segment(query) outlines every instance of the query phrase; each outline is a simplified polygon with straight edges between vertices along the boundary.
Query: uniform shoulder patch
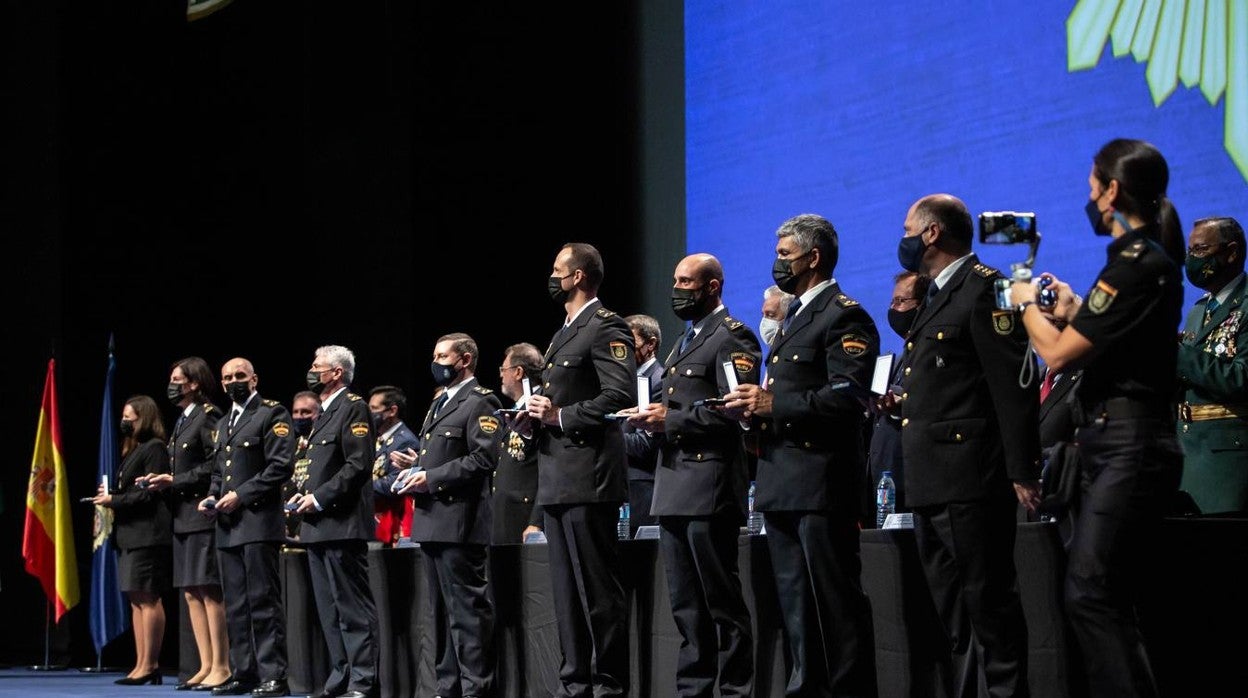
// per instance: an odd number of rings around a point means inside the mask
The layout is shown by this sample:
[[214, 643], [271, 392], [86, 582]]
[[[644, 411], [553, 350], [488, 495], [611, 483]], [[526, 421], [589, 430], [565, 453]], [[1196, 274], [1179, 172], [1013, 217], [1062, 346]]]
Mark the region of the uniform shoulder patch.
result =
[[358, 401], [363, 399], [361, 396], [353, 393], [347, 393], [347, 399], [353, 402]]
[[730, 359], [736, 372], [743, 375], [748, 373], [754, 369], [757, 364], [756, 358], [748, 352], [730, 352]]
[[262, 403], [264, 406], [271, 407], [278, 406], [280, 403], [276, 400], [266, 399], [262, 399]]
[[482, 432], [488, 435], [494, 434], [500, 428], [500, 422], [498, 418], [491, 415], [483, 415], [478, 417], [478, 425]]
[[745, 326], [744, 323], [730, 316], [725, 316], [723, 319], [723, 324], [731, 331], [735, 331]]
[[284, 438], [290, 434], [291, 427], [288, 423], [279, 421], [273, 424], [272, 431], [275, 435], [281, 438]]
[[1109, 308], [1117, 293], [1117, 289], [1106, 282], [1102, 279], [1098, 279], [1095, 285], [1089, 293], [1087, 300], [1089, 311], [1095, 314], [1100, 314]]
[[617, 314], [614, 312], [604, 308], [599, 308], [595, 314], [597, 317], [604, 318], [609, 318], [614, 316]]
[[1000, 309], [992, 311], [992, 318], [993, 328], [996, 333], [1000, 335], [1009, 335], [1014, 330], [1016, 313], [1012, 310], [1005, 310]]
[[1139, 240], [1129, 245], [1121, 251], [1119, 256], [1132, 261], [1137, 260], [1148, 251], [1148, 246], [1144, 240]]
[[973, 271], [977, 274], [985, 278], [993, 278], [1001, 275], [1001, 272], [997, 269], [980, 263], [976, 263], [973, 268]]
[[859, 302], [840, 292], [835, 298], [835, 301], [840, 308], [848, 308], [858, 306]]
[[855, 357], [863, 354], [867, 351], [869, 344], [867, 337], [852, 333], [846, 333], [840, 339], [842, 348], [846, 355]]
[[473, 391], [479, 394], [486, 395], [492, 394], [494, 391], [490, 388], [478, 385], [473, 388]]
[[358, 437], [366, 437], [369, 432], [369, 424], [366, 422], [355, 422], [350, 425], [350, 430], [353, 436]]
[[205, 413], [212, 414], [219, 411], [215, 405], [211, 403], [205, 403], [202, 405]]
[[610, 342], [609, 344], [611, 352], [613, 358], [619, 361], [624, 361], [628, 356], [628, 348], [626, 343], [622, 342]]

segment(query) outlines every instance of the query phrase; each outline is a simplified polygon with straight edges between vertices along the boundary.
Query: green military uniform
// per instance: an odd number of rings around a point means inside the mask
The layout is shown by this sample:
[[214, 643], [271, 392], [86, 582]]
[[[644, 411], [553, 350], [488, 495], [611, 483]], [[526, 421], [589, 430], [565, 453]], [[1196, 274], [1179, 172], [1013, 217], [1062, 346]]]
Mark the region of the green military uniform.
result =
[[1248, 277], [1241, 274], [1232, 284], [1232, 291], [1224, 302], [1209, 310], [1210, 294], [1199, 300], [1188, 314], [1178, 353], [1178, 374], [1185, 390], [1184, 401], [1180, 407], [1179, 436], [1185, 455], [1181, 489], [1190, 494], [1203, 514], [1242, 512], [1248, 509], [1248, 378], [1248, 353], [1240, 354], [1237, 349], [1248, 341], [1248, 324], [1244, 317], [1248, 307], [1245, 303]]

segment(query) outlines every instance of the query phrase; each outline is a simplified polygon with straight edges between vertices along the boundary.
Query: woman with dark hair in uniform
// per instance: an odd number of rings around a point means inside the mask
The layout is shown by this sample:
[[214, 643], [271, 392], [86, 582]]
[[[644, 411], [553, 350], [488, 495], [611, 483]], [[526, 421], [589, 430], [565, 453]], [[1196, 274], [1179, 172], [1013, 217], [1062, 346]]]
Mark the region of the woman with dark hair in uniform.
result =
[[158, 407], [151, 397], [140, 395], [128, 399], [123, 407], [120, 425], [122, 461], [111, 493], [102, 484], [92, 503], [113, 509], [112, 539], [117, 549], [119, 587], [127, 595], [132, 611], [132, 622], [136, 653], [136, 665], [126, 676], [114, 682], [122, 685], [162, 684], [159, 666], [160, 650], [165, 628], [165, 614], [161, 595], [172, 587], [172, 534], [171, 515], [164, 496], [138, 483], [143, 477], [169, 471], [169, 461], [165, 431]]
[[1078, 395], [1076, 440], [1081, 478], [1065, 582], [1065, 604], [1090, 683], [1091, 696], [1156, 696], [1157, 690], [1134, 609], [1141, 562], [1168, 503], [1177, 490], [1182, 470], [1182, 453], [1175, 436], [1177, 334], [1183, 297], [1182, 266], [1184, 242], [1177, 214], [1166, 195], [1169, 174], [1166, 160], [1154, 146], [1140, 140], [1117, 139], [1106, 144], [1095, 157], [1089, 179], [1090, 193], [1086, 211], [1095, 234], [1113, 237], [1107, 248], [1107, 261], [1084, 300], [1065, 283], [1052, 279], [1059, 298], [1053, 316], [1069, 323], [1060, 331], [1035, 305], [1036, 289], [1031, 283], [1017, 282], [1010, 291], [1036, 352], [1053, 371], [1084, 369]]

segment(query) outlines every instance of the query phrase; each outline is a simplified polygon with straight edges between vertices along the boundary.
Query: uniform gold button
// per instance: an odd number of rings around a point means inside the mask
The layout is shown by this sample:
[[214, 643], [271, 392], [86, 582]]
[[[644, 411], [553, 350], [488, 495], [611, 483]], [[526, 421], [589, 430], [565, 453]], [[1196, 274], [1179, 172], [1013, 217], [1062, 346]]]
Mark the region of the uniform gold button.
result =
[[568, 366], [570, 362], [568, 360], [564, 360], [563, 365], [564, 367]]
[[902, 397], [903, 400], [908, 399], [908, 392], [903, 392]]
[[225, 450], [226, 450], [227, 453], [231, 451], [232, 447], [228, 445], [227, 445]]
[[768, 424], [767, 422], [763, 422], [759, 425], [762, 430], [766, 430], [768, 428]]
[[960, 442], [963, 440], [963, 436], [959, 433], [956, 433], [954, 438], [956, 442]]
[[674, 387], [669, 387], [668, 392], [669, 395], [674, 393]]
[[686, 371], [685, 375], [690, 376], [688, 375], [692, 375], [692, 369], [686, 369]]
[[786, 429], [791, 429], [792, 427], [792, 423], [786, 423], [785, 426]]
[[769, 377], [768, 380], [768, 384], [769, 386], [773, 384], [774, 384], [774, 379], [773, 377]]
[[904, 375], [908, 376], [911, 372], [911, 367], [906, 367], [904, 371]]
[[908, 350], [913, 348], [913, 342], [907, 342], [906, 346], [907, 350]]
[[497, 487], [495, 486], [491, 488], [492, 493], [497, 491]]
[[522, 500], [523, 502], [528, 503], [530, 500], [530, 498], [526, 497], [525, 496]]
[[903, 427], [907, 426], [909, 422], [908, 418], [903, 418], [901, 425]]
[[937, 333], [937, 339], [940, 340], [944, 338], [944, 334], [943, 331], [941, 331]]
[[791, 357], [793, 361], [797, 361], [799, 357], [799, 355], [795, 354]]
[[550, 382], [545, 382], [544, 385], [545, 388], [549, 388], [550, 386]]
[[428, 439], [429, 438], [431, 437], [431, 433], [426, 433], [424, 438]]
[[672, 367], [669, 372], [670, 375], [674, 375], [676, 371], [676, 367]]
[[450, 437], [452, 432], [448, 431], [444, 433], [444, 436]]
[[703, 460], [703, 455], [702, 453], [698, 453], [697, 455], [696, 453], [696, 460], [700, 461]]
[[422, 449], [421, 454], [423, 455], [427, 453], [427, 449]]
[[812, 443], [808, 441], [807, 441], [805, 442], [804, 443], [804, 447], [808, 449], [812, 447]]
[[777, 356], [773, 356], [772, 362], [773, 364], [778, 363], [779, 359], [779, 357]]
[[227, 475], [225, 479], [228, 483], [231, 479], [231, 476], [229, 475]]
[[548, 368], [552, 368], [553, 366], [553, 362], [548, 362], [547, 367]]
[[229, 459], [228, 458], [225, 464], [227, 468], [228, 467], [231, 465], [232, 461]]

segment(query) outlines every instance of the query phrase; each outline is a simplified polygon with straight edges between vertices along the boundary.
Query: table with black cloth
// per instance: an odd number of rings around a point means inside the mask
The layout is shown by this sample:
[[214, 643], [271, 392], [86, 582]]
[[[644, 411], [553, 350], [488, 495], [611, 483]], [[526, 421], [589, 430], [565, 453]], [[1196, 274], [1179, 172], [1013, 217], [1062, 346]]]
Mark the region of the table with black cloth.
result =
[[[1141, 615], [1162, 695], [1188, 695], [1198, 686], [1223, 686], [1248, 679], [1242, 624], [1248, 616], [1248, 580], [1240, 569], [1248, 551], [1248, 520], [1172, 520], [1166, 520], [1144, 583]], [[943, 649], [911, 530], [867, 530], [862, 533], [863, 582], [873, 605], [877, 672], [881, 698], [943, 695], [937, 675]], [[498, 682], [500, 696], [549, 696], [556, 684], [560, 656], [549, 578], [546, 546], [540, 545], [493, 546], [489, 572], [497, 606]], [[380, 680], [382, 698], [407, 698], [433, 693], [432, 644], [418, 551], [409, 547], [369, 551], [370, 579], [380, 622]], [[1064, 556], [1054, 524], [1022, 523], [1018, 530], [1016, 554], [1021, 596], [1028, 625], [1031, 692], [1036, 698], [1078, 696], [1070, 687], [1078, 682], [1077, 653], [1062, 621], [1061, 590]], [[680, 637], [671, 618], [665, 579], [654, 540], [622, 541], [623, 581], [630, 607], [631, 696], [672, 696]], [[739, 561], [745, 598], [755, 621], [756, 697], [781, 696], [787, 675], [782, 630], [765, 538], [742, 536], [739, 541]], [[293, 548], [283, 551], [281, 573], [287, 620], [291, 688], [295, 693], [319, 691], [328, 669], [303, 551]], [[197, 658], [192, 640], [182, 633], [182, 675], [192, 672]]]

